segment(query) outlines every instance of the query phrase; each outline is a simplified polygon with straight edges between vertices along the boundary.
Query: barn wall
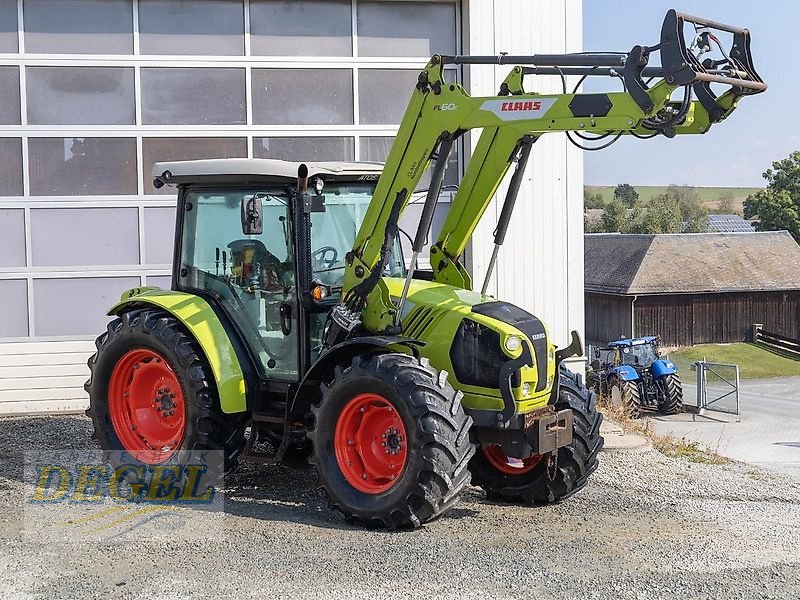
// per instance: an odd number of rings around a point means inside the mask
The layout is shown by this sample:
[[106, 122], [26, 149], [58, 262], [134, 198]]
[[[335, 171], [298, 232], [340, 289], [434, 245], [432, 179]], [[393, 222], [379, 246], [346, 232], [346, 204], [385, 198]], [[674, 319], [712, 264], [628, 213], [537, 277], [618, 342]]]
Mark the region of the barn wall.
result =
[[586, 335], [587, 343], [601, 345], [624, 336], [631, 337], [631, 297], [608, 295], [593, 293], [587, 293], [585, 306], [586, 322]]
[[743, 293], [639, 297], [635, 304], [635, 335], [661, 335], [663, 344], [670, 346], [684, 346], [705, 343], [720, 343], [746, 341], [752, 323], [762, 323], [767, 330], [792, 337], [800, 337], [800, 321], [797, 316], [800, 309], [800, 292], [755, 292]]

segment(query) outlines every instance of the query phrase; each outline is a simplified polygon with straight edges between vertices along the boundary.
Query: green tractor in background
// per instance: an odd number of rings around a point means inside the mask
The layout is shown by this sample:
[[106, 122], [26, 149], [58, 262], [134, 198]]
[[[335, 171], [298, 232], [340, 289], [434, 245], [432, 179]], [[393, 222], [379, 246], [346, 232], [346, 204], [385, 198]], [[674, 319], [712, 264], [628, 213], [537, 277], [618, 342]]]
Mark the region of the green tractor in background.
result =
[[[576, 333], [568, 347], [558, 351], [543, 322], [527, 311], [484, 294], [504, 238], [533, 144], [543, 133], [577, 131], [583, 137], [700, 134], [731, 114], [741, 97], [766, 89], [751, 65], [748, 32], [669, 11], [658, 47], [637, 46], [628, 53], [480, 57], [435, 55], [421, 73], [385, 166], [354, 163], [304, 164], [270, 160], [231, 159], [160, 163], [153, 168], [155, 186], [177, 186], [178, 202], [172, 289], [130, 289], [108, 313], [114, 317], [98, 340], [87, 388], [95, 435], [104, 450], [123, 450], [146, 467], [171, 463], [183, 449], [221, 451], [227, 473], [242, 459], [289, 464], [314, 463], [332, 505], [356, 522], [393, 528], [417, 527], [451, 507], [471, 479], [492, 497], [528, 504], [558, 502], [583, 488], [596, 467], [603, 442], [595, 397], [562, 362], [584, 351]], [[430, 246], [430, 272], [416, 267], [429, 232], [450, 149], [463, 133], [475, 128], [482, 131], [438, 237]], [[492, 197], [513, 163], [515, 167], [497, 225], [494, 254], [481, 291], [475, 291], [461, 257]], [[515, 64], [496, 97], [475, 98], [443, 77], [444, 64], [509, 64]], [[429, 165], [434, 164], [409, 262], [402, 257], [397, 222]], [[567, 93], [566, 75], [623, 77], [626, 91], [593, 94]], [[565, 93], [546, 95], [524, 91], [525, 75], [560, 75]], [[717, 61], [700, 63], [698, 55], [709, 51], [712, 27], [733, 35], [732, 49]], [[695, 44], [686, 45], [684, 22], [695, 23]], [[647, 67], [650, 54], [661, 53], [661, 67]], [[711, 83], [729, 88], [717, 97]], [[672, 101], [673, 92], [683, 90], [683, 100]]]

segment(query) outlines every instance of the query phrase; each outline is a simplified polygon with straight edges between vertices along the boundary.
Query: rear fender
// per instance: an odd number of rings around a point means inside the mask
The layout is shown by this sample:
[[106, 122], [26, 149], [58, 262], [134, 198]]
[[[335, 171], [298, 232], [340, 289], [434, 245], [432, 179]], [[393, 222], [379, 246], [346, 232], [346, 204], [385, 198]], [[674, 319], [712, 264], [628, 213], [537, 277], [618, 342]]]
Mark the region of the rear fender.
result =
[[639, 375], [633, 367], [629, 365], [624, 365], [613, 368], [613, 372], [617, 374], [621, 380], [626, 381], [634, 381], [639, 379]]
[[123, 293], [120, 301], [109, 310], [107, 314], [115, 316], [134, 308], [145, 306], [153, 306], [168, 312], [178, 319], [199, 344], [215, 378], [222, 411], [227, 414], [247, 411], [245, 378], [236, 352], [220, 320], [209, 304], [201, 298], [192, 294], [149, 287], [132, 289]]
[[658, 359], [651, 366], [651, 372], [654, 378], [660, 378], [677, 372], [676, 366], [670, 361], [666, 359]]
[[321, 396], [320, 384], [332, 378], [336, 365], [344, 368], [350, 364], [355, 356], [377, 353], [396, 352], [409, 353], [419, 358], [419, 347], [425, 344], [414, 339], [401, 336], [362, 336], [348, 339], [332, 348], [319, 357], [304, 376], [292, 400], [288, 413], [290, 418], [303, 419], [310, 410], [311, 406], [317, 402]]

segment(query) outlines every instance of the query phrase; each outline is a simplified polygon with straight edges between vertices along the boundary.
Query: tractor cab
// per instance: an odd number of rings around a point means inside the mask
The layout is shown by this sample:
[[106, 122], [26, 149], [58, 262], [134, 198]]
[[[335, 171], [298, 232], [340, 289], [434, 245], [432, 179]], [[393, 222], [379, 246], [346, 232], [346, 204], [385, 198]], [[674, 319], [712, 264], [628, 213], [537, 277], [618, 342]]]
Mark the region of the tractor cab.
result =
[[[156, 164], [155, 171], [170, 184], [178, 187], [179, 228], [173, 277], [176, 289], [207, 298], [231, 320], [250, 352], [255, 354], [253, 363], [260, 377], [295, 381], [319, 355], [323, 328], [330, 308], [339, 301], [346, 265], [345, 260], [370, 202], [382, 165], [374, 163], [319, 163], [306, 165], [306, 177], [298, 184], [299, 163], [264, 159], [221, 159]], [[394, 244], [383, 271], [386, 276], [404, 277], [405, 271], [399, 242]]]
[[639, 338], [618, 340], [608, 344], [608, 348], [615, 352], [617, 365], [629, 365], [635, 368], [648, 368], [660, 358], [659, 349], [659, 338], [656, 336], [648, 336]]

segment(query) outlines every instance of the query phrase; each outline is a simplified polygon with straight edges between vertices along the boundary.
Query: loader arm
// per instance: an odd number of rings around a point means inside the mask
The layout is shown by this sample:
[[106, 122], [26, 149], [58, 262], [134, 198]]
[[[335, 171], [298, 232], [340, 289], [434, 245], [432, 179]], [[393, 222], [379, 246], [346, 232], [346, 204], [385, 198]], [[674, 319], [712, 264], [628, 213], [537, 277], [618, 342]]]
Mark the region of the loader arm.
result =
[[[347, 256], [342, 300], [332, 313], [333, 323], [327, 344], [347, 336], [357, 324], [374, 333], [396, 333], [403, 304], [418, 257], [428, 234], [452, 142], [467, 131], [483, 130], [437, 240], [430, 250], [435, 280], [468, 289], [472, 284], [459, 258], [498, 187], [514, 162], [522, 164], [515, 177], [520, 179], [533, 142], [547, 132], [579, 132], [581, 137], [634, 135], [638, 137], [706, 133], [714, 123], [724, 120], [734, 111], [741, 96], [759, 93], [767, 89], [751, 64], [749, 31], [670, 11], [664, 21], [660, 43], [652, 47], [637, 46], [627, 53], [514, 56], [434, 56], [421, 73], [351, 252]], [[412, 247], [413, 255], [406, 286], [399, 302], [393, 302], [381, 275], [397, 229], [397, 222], [430, 162], [434, 162], [432, 180]], [[460, 84], [445, 82], [443, 67], [447, 64], [515, 64], [496, 96], [471, 97]], [[624, 91], [587, 94], [566, 92], [567, 75], [618, 77], [624, 82]], [[525, 75], [558, 75], [564, 83], [563, 94], [541, 94], [524, 90]], [[519, 186], [513, 178], [495, 238], [501, 245]], [[694, 24], [698, 51], [687, 46], [683, 25]], [[710, 51], [714, 40], [725, 59], [700, 61], [698, 56]], [[713, 31], [725, 31], [733, 36], [732, 48], [726, 52]], [[648, 67], [650, 56], [659, 52], [662, 66]], [[711, 85], [728, 87], [724, 94], [717, 96]], [[683, 98], [673, 102], [672, 95], [683, 87]]]

